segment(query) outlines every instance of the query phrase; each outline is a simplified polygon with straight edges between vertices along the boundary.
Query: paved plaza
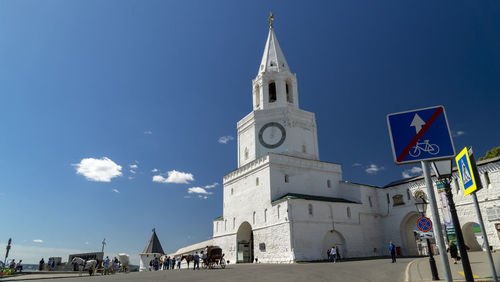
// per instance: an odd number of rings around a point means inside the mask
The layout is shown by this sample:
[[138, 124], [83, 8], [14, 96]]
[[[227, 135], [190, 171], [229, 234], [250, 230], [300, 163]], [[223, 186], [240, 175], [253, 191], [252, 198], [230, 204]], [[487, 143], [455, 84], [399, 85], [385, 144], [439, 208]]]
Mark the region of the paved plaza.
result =
[[195, 281], [216, 281], [220, 282], [227, 281], [260, 281], [264, 282], [269, 281], [295, 281], [299, 282], [310, 281], [379, 281], [383, 282], [398, 281], [404, 281], [405, 277], [405, 271], [408, 264], [413, 259], [405, 258], [399, 260], [394, 264], [390, 262], [390, 259], [382, 259], [359, 261], [353, 261], [338, 263], [308, 263], [286, 264], [248, 264], [228, 265], [227, 269], [199, 270], [186, 269], [170, 271], [147, 272], [101, 276], [99, 275], [91, 277], [87, 276], [81, 277], [50, 279], [44, 279], [44, 281], [72, 282], [83, 281]]

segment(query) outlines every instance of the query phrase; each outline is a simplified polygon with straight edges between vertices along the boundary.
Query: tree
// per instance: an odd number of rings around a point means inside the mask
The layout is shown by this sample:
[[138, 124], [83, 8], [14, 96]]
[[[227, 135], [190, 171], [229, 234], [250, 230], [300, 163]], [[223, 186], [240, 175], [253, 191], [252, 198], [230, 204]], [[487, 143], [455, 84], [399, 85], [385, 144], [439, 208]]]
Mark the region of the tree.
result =
[[481, 157], [477, 160], [479, 161], [488, 159], [493, 158], [497, 156], [500, 156], [500, 147], [495, 147], [488, 151], [484, 157]]

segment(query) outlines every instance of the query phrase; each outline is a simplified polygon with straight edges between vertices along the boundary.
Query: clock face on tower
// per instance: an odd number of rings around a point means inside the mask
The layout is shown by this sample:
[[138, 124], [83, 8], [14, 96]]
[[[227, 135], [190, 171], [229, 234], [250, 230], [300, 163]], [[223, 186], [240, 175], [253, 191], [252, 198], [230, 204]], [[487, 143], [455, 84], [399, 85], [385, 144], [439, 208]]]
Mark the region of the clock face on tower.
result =
[[259, 134], [259, 141], [263, 146], [267, 148], [272, 149], [279, 147], [285, 141], [286, 135], [286, 131], [284, 127], [280, 124], [276, 122], [270, 122], [261, 127]]

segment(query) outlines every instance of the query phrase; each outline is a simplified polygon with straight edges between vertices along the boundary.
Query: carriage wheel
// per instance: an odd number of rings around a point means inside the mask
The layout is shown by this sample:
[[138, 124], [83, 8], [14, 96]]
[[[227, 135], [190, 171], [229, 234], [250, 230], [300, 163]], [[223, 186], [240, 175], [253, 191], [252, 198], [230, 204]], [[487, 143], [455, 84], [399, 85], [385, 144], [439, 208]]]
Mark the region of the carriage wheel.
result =
[[208, 266], [206, 262], [204, 261], [202, 264], [202, 268], [205, 269], [207, 269]]
[[223, 270], [226, 266], [226, 263], [224, 259], [221, 259], [220, 261], [220, 265]]
[[212, 269], [214, 268], [214, 263], [215, 262], [211, 261], [209, 263], [209, 268]]

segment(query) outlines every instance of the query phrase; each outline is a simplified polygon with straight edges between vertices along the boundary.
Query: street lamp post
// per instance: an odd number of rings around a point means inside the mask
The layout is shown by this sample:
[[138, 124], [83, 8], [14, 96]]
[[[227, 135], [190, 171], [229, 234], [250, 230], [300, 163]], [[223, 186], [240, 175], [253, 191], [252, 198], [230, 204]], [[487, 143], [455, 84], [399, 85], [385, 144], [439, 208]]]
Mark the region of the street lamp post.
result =
[[[429, 262], [432, 275], [432, 280], [439, 280], [438, 272], [437, 269], [434, 257], [432, 252], [431, 245], [429, 238], [426, 238], [428, 248], [429, 258]], [[421, 215], [423, 217], [425, 213], [427, 207], [427, 203], [424, 198], [417, 198], [415, 202], [416, 207], [418, 211]]]
[[441, 179], [440, 184], [438, 181], [438, 185], [443, 185], [446, 195], [450, 212], [452, 219], [457, 241], [458, 247], [460, 252], [462, 264], [466, 281], [474, 281], [473, 275], [470, 264], [466, 248], [455, 205], [452, 194], [449, 180], [452, 175], [452, 160], [450, 159], [431, 163], [431, 165], [438, 179]]

